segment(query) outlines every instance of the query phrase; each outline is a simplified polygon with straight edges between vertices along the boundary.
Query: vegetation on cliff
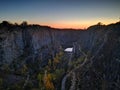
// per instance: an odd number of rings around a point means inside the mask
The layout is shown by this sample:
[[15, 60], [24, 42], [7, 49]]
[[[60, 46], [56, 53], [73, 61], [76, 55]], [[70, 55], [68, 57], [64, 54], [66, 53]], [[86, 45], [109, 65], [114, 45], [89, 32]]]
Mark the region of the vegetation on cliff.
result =
[[[4, 20], [0, 25], [0, 90], [89, 90], [119, 90], [120, 88], [120, 59], [120, 21], [114, 24], [106, 25], [99, 23], [96, 25], [90, 27], [85, 31], [76, 31], [70, 30], [66, 31], [62, 30], [61, 31], [48, 27], [44, 27], [37, 25], [28, 25], [27, 22], [23, 22], [21, 25], [15, 24], [14, 25]], [[63, 51], [68, 47], [73, 47], [73, 52], [67, 52]]]

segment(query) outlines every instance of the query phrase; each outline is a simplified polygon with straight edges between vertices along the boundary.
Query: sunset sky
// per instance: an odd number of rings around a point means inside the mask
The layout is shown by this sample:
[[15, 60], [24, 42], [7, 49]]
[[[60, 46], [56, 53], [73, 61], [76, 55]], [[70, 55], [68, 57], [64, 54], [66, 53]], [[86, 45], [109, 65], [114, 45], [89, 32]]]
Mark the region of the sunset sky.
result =
[[101, 22], [105, 24], [113, 23], [119, 21], [120, 15], [120, 0], [0, 0], [0, 22], [4, 20], [11, 21], [9, 22], [16, 23], [14, 22], [21, 23], [22, 21], [26, 21], [30, 24], [34, 24], [47, 25], [52, 27], [63, 28], [86, 28], [91, 25]]

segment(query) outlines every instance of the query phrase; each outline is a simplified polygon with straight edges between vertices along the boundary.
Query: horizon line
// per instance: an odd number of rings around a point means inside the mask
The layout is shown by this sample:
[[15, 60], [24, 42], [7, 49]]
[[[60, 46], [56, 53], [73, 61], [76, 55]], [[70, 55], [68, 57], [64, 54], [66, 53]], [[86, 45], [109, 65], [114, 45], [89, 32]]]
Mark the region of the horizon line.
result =
[[[68, 27], [63, 26], [59, 26], [61, 24], [57, 24], [58, 26], [47, 24], [43, 24], [35, 23], [29, 23], [29, 21], [27, 21], [23, 20], [20, 24], [20, 22], [12, 22], [7, 20], [3, 20], [1, 21], [0, 22], [1, 23], [4, 21], [6, 21], [11, 24], [16, 24], [20, 25], [24, 22], [27, 22], [28, 25], [33, 25], [46, 26], [51, 28], [60, 29], [73, 29], [80, 30], [78, 29], [84, 30], [90, 27], [91, 26], [96, 25], [100, 23], [102, 25], [106, 25], [113, 24], [119, 22], [120, 22], [120, 21], [118, 21], [110, 23], [105, 24], [101, 22], [98, 22], [95, 24], [88, 25], [85, 27], [80, 26], [78, 27], [73, 26], [75, 27], [66, 26]], [[73, 25], [74, 25], [74, 24], [73, 23]], [[81, 23], [81, 25], [82, 25], [82, 24]], [[84, 24], [84, 26], [85, 26], [85, 25]]]

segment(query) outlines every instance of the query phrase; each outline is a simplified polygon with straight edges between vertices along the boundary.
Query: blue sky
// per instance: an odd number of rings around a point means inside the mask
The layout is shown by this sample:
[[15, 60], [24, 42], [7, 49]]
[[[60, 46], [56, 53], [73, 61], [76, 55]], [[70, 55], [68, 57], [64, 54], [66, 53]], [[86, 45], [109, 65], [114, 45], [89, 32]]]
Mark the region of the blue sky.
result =
[[120, 0], [0, 0], [0, 21], [7, 20], [14, 23], [14, 22], [21, 23], [22, 21], [26, 21], [31, 24], [35, 24], [48, 25], [54, 27], [65, 28], [85, 28], [96, 23], [101, 22], [105, 24], [107, 24], [118, 21], [120, 16]]

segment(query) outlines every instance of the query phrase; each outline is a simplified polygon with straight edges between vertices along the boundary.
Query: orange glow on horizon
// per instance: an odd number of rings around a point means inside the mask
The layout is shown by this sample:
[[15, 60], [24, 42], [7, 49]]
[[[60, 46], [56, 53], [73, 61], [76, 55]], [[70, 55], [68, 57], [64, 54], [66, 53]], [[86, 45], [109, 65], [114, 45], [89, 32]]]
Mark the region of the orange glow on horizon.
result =
[[84, 29], [88, 27], [88, 25], [79, 25], [75, 24], [71, 25], [67, 24], [50, 24], [49, 26], [53, 27], [54, 28], [62, 28], [60, 29], [64, 28], [68, 28], [79, 29]]
[[[50, 26], [50, 27], [63, 29], [67, 28], [70, 29], [68, 28], [77, 29], [85, 29], [89, 27], [91, 25], [87, 24], [82, 24], [76, 23], [72, 22], [74, 23], [37, 23], [37, 24], [45, 26]], [[32, 24], [32, 23], [31, 22], [31, 24]]]
[[64, 21], [52, 22], [34, 22], [36, 21], [32, 22], [31, 20], [30, 24], [36, 23], [37, 24], [45, 26], [50, 26], [50, 27], [63, 29], [67, 28], [70, 29], [68, 28], [77, 29], [85, 29], [89, 27], [90, 25], [90, 23], [86, 22], [72, 21], [73, 22], [68, 21]]
[[65, 22], [67, 21], [53, 22], [43, 22], [45, 23], [41, 22], [39, 22], [33, 21], [35, 22], [31, 21], [28, 21], [29, 24], [37, 24], [45, 26], [49, 26], [55, 28], [65, 29], [66, 28], [79, 29], [86, 29], [90, 26], [95, 25], [99, 22], [100, 22], [106, 25], [112, 23], [116, 23], [114, 22], [118, 20], [110, 19], [112, 20], [108, 19], [110, 20], [105, 19], [103, 20], [92, 20], [84, 21], [78, 22], [80, 21], [75, 21], [71, 22], [69, 21]]

